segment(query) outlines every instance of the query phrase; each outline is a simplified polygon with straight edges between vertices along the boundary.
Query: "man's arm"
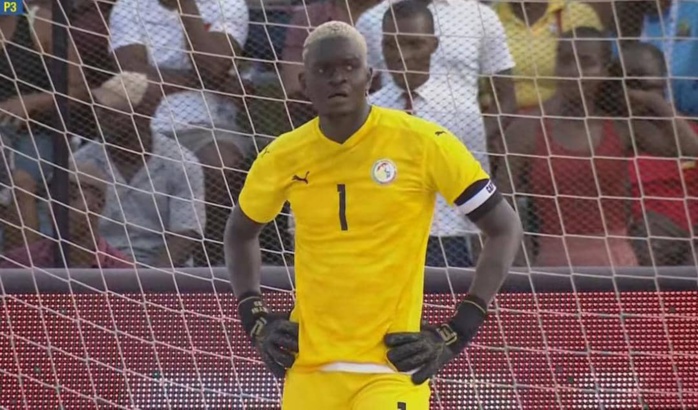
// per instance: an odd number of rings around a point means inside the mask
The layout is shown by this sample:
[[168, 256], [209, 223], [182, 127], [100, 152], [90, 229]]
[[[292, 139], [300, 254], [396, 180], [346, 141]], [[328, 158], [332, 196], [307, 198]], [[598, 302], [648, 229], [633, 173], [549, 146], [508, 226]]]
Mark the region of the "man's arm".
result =
[[485, 236], [485, 243], [476, 266], [475, 274], [468, 293], [479, 298], [488, 306], [499, 290], [512, 265], [520, 246], [523, 236], [523, 230], [521, 222], [517, 214], [507, 201], [500, 200], [497, 204], [478, 219], [473, 221]]
[[[270, 312], [265, 305], [261, 290], [261, 254], [259, 240], [259, 235], [264, 225], [272, 221], [279, 213], [286, 200], [285, 184], [281, 182], [281, 175], [285, 175], [285, 169], [278, 169], [279, 163], [283, 161], [283, 151], [267, 147], [253, 163], [239, 198], [238, 203], [229, 217], [224, 234], [224, 249], [226, 264], [231, 280], [232, 287], [238, 302], [237, 309], [243, 329], [250, 338], [264, 362], [274, 375], [281, 378], [293, 364], [298, 348], [298, 324], [290, 322], [287, 315]], [[270, 147], [279, 142], [280, 138], [271, 143]]]
[[384, 341], [388, 349], [388, 359], [399, 372], [414, 371], [411, 377], [414, 384], [421, 384], [434, 375], [468, 346], [486, 319], [488, 307], [507, 275], [517, 251], [523, 234], [521, 224], [513, 210], [499, 193], [487, 174], [463, 144], [449, 132], [435, 130], [433, 138], [426, 140], [425, 153], [426, 187], [428, 191], [439, 193], [477, 224], [485, 232], [486, 239], [468, 295], [459, 303], [451, 320], [434, 326], [426, 326], [419, 332], [404, 332], [387, 334]]
[[205, 88], [210, 89], [218, 89], [227, 78], [233, 65], [233, 58], [241, 54], [241, 46], [246, 41], [249, 18], [246, 3], [227, 0], [216, 5], [217, 9], [222, 8], [223, 12], [214, 24], [208, 27], [195, 0], [179, 0], [181, 18], [189, 48], [192, 52], [192, 58]]
[[168, 267], [173, 266], [175, 267], [184, 266], [192, 255], [195, 247], [200, 239], [200, 235], [194, 231], [187, 231], [183, 232], [174, 232], [166, 234], [166, 245], [157, 258], [154, 265], [158, 267]]
[[162, 98], [162, 93], [168, 94], [192, 88], [201, 88], [198, 78], [192, 70], [160, 69], [149, 64], [143, 22], [138, 16], [139, 9], [138, 2], [129, 0], [120, 0], [114, 6], [111, 13], [109, 22], [110, 44], [118, 68], [122, 71], [133, 71], [142, 73], [147, 75], [149, 79], [162, 83], [162, 87], [158, 86], [149, 87], [160, 94], [157, 99]]
[[234, 293], [237, 299], [246, 294], [261, 294], [261, 253], [259, 241], [259, 235], [264, 226], [247, 217], [240, 207], [236, 206], [231, 213], [226, 225], [224, 235], [224, 251], [226, 264]]

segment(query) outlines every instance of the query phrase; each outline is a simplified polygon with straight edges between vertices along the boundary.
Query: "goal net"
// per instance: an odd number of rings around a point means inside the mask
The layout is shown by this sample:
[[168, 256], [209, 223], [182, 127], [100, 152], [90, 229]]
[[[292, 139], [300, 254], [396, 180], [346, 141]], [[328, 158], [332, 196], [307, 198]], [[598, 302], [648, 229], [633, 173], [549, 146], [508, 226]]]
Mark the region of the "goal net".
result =
[[[218, 0], [74, 0], [21, 3], [22, 14], [0, 17], [0, 361], [0, 408], [279, 409], [283, 385], [264, 368], [240, 327], [224, 264], [222, 233], [252, 163], [271, 140], [316, 116], [298, 81], [303, 42], [310, 28], [333, 19], [353, 23], [366, 38], [369, 64], [376, 69], [369, 97], [372, 103], [406, 111], [446, 126], [468, 146], [521, 216], [526, 235], [515, 264], [474, 343], [432, 380], [432, 409], [698, 409], [698, 275], [694, 254], [698, 145], [693, 65], [694, 21], [681, 17], [698, 14], [694, 1], [490, 2], [433, 0], [425, 10], [378, 1]], [[434, 323], [446, 320], [467, 291], [484, 239], [476, 227], [438, 199], [427, 252], [424, 319]], [[294, 220], [289, 204], [261, 233], [264, 292], [274, 311], [294, 307]]]

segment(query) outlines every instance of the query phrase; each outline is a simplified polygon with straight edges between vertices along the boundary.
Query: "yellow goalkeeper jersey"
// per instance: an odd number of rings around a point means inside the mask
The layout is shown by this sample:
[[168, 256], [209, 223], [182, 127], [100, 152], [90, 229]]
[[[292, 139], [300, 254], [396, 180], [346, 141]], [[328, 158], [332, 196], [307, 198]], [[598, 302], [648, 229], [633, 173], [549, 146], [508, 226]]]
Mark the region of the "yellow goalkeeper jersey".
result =
[[438, 125], [398, 111], [373, 106], [365, 124], [342, 145], [322, 135], [317, 118], [273, 141], [258, 157], [251, 168], [239, 199], [239, 206], [248, 217], [260, 223], [271, 222], [288, 200], [295, 218], [295, 258], [296, 304], [291, 317], [300, 324], [299, 353], [293, 369], [310, 371], [336, 363], [388, 365], [383, 339], [386, 332], [419, 331], [422, 310], [425, 254], [437, 192], [471, 217], [484, 211], [493, 201], [495, 190], [487, 174], [463, 144], [447, 130]]

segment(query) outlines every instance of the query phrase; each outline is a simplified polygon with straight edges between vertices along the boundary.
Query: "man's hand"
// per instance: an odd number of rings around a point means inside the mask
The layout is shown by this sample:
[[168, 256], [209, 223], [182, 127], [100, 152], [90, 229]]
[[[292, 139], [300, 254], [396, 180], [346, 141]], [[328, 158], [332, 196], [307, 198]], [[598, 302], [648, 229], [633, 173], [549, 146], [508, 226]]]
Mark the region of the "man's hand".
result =
[[632, 115], [636, 116], [653, 117], [674, 117], [674, 110], [669, 102], [659, 93], [635, 89], [631, 89], [627, 91], [628, 98], [632, 107]]
[[391, 333], [386, 335], [384, 340], [388, 350], [388, 359], [398, 371], [404, 372], [414, 371], [412, 378], [413, 383], [418, 385], [423, 383], [433, 376], [450, 361], [462, 352], [475, 336], [486, 317], [486, 304], [476, 297], [468, 296], [460, 305], [454, 318], [447, 323], [436, 327], [428, 326], [423, 326], [420, 332]]
[[[14, 97], [0, 103], [0, 125], [7, 125], [17, 127], [24, 125], [27, 118], [27, 113], [21, 100], [17, 97]], [[32, 109], [28, 105], [27, 110]]]
[[288, 315], [269, 313], [260, 295], [253, 295], [245, 297], [241, 297], [238, 308], [243, 327], [260, 355], [261, 359], [272, 373], [278, 378], [284, 378], [287, 369], [293, 365], [298, 351], [298, 334], [299, 328], [298, 324], [288, 320]]

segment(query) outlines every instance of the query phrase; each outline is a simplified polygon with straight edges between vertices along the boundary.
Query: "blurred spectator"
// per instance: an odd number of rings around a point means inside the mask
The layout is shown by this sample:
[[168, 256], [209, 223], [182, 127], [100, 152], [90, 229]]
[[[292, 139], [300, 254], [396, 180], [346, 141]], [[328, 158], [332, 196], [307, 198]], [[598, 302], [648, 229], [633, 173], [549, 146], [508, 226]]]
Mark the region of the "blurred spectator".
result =
[[501, 0], [495, 6], [495, 10], [502, 22], [516, 66], [513, 70], [517, 102], [520, 109], [536, 109], [555, 94], [555, 81], [554, 77], [558, 34], [583, 26], [601, 29], [602, 25], [594, 9], [588, 5], [572, 0], [547, 0], [537, 1], [515, 0]]
[[[528, 196], [539, 219], [538, 254], [532, 256], [532, 266], [637, 266], [637, 259], [628, 239], [629, 205], [626, 199], [629, 195], [628, 156], [634, 156], [634, 145], [641, 152], [662, 156], [676, 157], [678, 152], [690, 156], [698, 155], [698, 139], [686, 123], [669, 121], [645, 121], [639, 126], [629, 127], [627, 121], [617, 121], [598, 117], [617, 116], [625, 100], [609, 87], [613, 84], [598, 79], [607, 76], [612, 54], [610, 41], [601, 40], [603, 34], [594, 28], [580, 27], [573, 32], [565, 33], [559, 42], [555, 75], [559, 78], [556, 95], [544, 105], [543, 111], [532, 112], [534, 116], [554, 116], [550, 119], [522, 118], [512, 123], [506, 134], [510, 154], [507, 158], [508, 172], [503, 166], [497, 176], [499, 186], [505, 192], [510, 189], [517, 196]], [[652, 91], [628, 90], [627, 96], [634, 112], [656, 117], [665, 117], [674, 110]], [[674, 137], [674, 124], [679, 132]]]
[[[514, 65], [507, 43], [502, 23], [492, 9], [476, 1], [466, 0], [435, 0], [426, 2], [434, 17], [435, 23], [435, 31], [440, 43], [432, 59], [431, 73], [449, 82], [448, 93], [462, 101], [468, 101], [463, 107], [467, 112], [480, 113], [478, 98], [480, 75], [491, 76], [492, 86], [496, 95], [496, 102], [488, 107], [485, 125], [487, 138], [493, 152], [500, 152], [501, 144], [499, 120], [502, 120], [502, 130], [508, 123], [509, 117], [495, 115], [515, 112], [517, 103], [512, 79], [508, 76]], [[356, 28], [367, 38], [369, 64], [379, 71], [381, 83], [388, 83], [391, 77], [386, 68], [382, 50], [382, 32], [381, 25], [384, 15], [397, 0], [386, 0], [364, 13], [357, 21]], [[470, 126], [479, 130], [482, 126], [482, 120], [476, 119]]]
[[136, 263], [160, 267], [182, 266], [190, 262], [192, 252], [202, 236], [206, 221], [204, 201], [204, 180], [200, 163], [192, 152], [178, 145], [176, 141], [161, 135], [151, 133], [149, 118], [131, 114], [132, 107], [137, 107], [145, 95], [148, 82], [145, 74], [125, 72], [109, 80], [101, 87], [92, 91], [99, 126], [102, 130], [103, 142], [89, 142], [74, 154], [76, 161], [91, 160], [106, 174], [109, 185], [106, 205], [100, 225], [100, 234], [111, 244], [123, 252], [133, 256]]
[[[70, 37], [75, 48], [75, 58], [69, 58], [72, 70], [80, 69], [89, 88], [96, 88], [113, 76], [116, 70], [113, 58], [109, 49], [109, 34], [108, 23], [111, 12], [116, 0], [73, 0], [73, 11], [68, 15], [70, 32]], [[98, 134], [92, 111], [91, 104], [82, 104], [77, 101], [70, 106], [70, 128], [72, 132], [82, 137], [91, 138]], [[82, 76], [78, 80], [83, 81]]]
[[303, 4], [295, 8], [287, 29], [285, 43], [282, 54], [283, 63], [281, 70], [282, 83], [288, 98], [303, 99], [298, 77], [303, 70], [302, 61], [303, 45], [310, 31], [322, 24], [329, 21], [340, 21], [352, 24], [358, 20], [363, 13], [382, 0], [323, 0], [312, 3]]
[[[71, 164], [70, 176], [69, 231], [70, 238], [67, 267], [74, 268], [130, 268], [134, 266], [123, 253], [109, 245], [107, 241], [100, 236], [98, 228], [102, 211], [105, 207], [106, 193], [106, 177], [98, 167], [91, 161], [77, 164]], [[54, 249], [60, 243], [50, 237], [26, 246], [22, 246], [8, 252], [4, 253], [0, 262], [0, 268], [22, 268], [31, 267], [46, 268], [65, 267], [56, 265], [54, 258]]]
[[[248, 36], [249, 10], [245, 0], [119, 0], [112, 11], [110, 22], [110, 42], [120, 69], [147, 74], [152, 83], [139, 109], [143, 114], [152, 115], [152, 130], [154, 134], [171, 137], [196, 155], [203, 166], [208, 219], [217, 222], [207, 225], [206, 240], [222, 242], [223, 229], [231, 206], [230, 189], [245, 157], [253, 147], [252, 137], [237, 131], [238, 104], [243, 90], [235, 57], [240, 55]], [[218, 256], [204, 254], [197, 263], [222, 263], [222, 251], [219, 246]]]
[[[430, 74], [432, 57], [438, 46], [439, 40], [434, 34], [434, 17], [425, 3], [418, 0], [406, 0], [395, 4], [385, 13], [382, 28], [384, 34], [382, 48], [386, 65], [392, 76], [382, 88], [370, 96], [371, 103], [386, 107], [405, 110], [415, 115], [441, 124], [467, 143], [470, 149], [489, 172], [489, 165], [484, 130], [478, 108], [467, 95], [451, 93], [447, 76]], [[427, 250], [427, 266], [467, 267], [472, 265], [468, 232], [477, 233], [477, 228], [463, 217], [461, 212], [451, 207], [439, 194]]]
[[12, 224], [26, 228], [21, 232], [8, 224], [4, 225], [4, 245], [7, 250], [23, 244], [23, 232], [30, 243], [39, 238], [40, 224], [37, 195], [44, 186], [45, 178], [50, 175], [53, 152], [53, 138], [55, 134], [47, 127], [54, 126], [57, 113], [54, 96], [49, 91], [53, 88], [45, 64], [49, 64], [41, 50], [51, 50], [51, 22], [36, 18], [43, 13], [38, 5], [28, 5], [24, 15], [0, 16], [0, 32], [2, 36], [0, 62], [0, 134], [8, 150], [5, 154], [11, 156], [13, 194], [16, 201], [16, 208], [8, 191], [1, 195], [7, 200], [1, 206], [0, 220], [8, 221]]
[[[695, 159], [663, 158], [647, 155], [641, 151], [635, 162], [631, 164], [630, 174], [633, 198], [643, 198], [633, 202], [632, 212], [633, 220], [631, 232], [632, 236], [645, 238], [649, 237], [648, 241], [633, 241], [640, 264], [648, 266], [689, 265], [695, 264], [690, 240], [692, 228], [698, 229], [698, 169]], [[627, 89], [645, 90], [656, 94], [657, 98], [663, 98], [667, 87], [666, 66], [662, 52], [651, 44], [634, 42], [625, 44], [621, 49], [622, 60], [616, 60], [610, 70], [613, 77], [624, 78]], [[633, 119], [632, 128], [643, 127], [646, 119]], [[643, 113], [640, 108], [632, 110], [633, 115], [643, 116], [653, 113]], [[674, 120], [684, 128], [689, 127], [684, 119], [677, 118]], [[664, 138], [673, 139], [675, 134], [667, 132]], [[698, 125], [690, 123], [694, 131], [698, 129]], [[670, 116], [671, 112], [667, 110], [664, 114]]]
[[645, 16], [641, 37], [642, 41], [650, 43], [662, 50], [669, 67], [669, 76], [671, 80], [671, 95], [675, 106], [678, 111], [687, 115], [698, 116], [698, 65], [696, 61], [698, 57], [698, 2], [682, 0], [658, 0], [650, 2], [654, 5], [650, 7]]
[[[214, 0], [118, 0], [110, 17], [111, 46], [120, 69], [124, 71], [133, 71], [146, 74], [151, 81], [162, 82], [162, 89], [158, 86], [152, 86], [142, 105], [157, 104], [152, 122], [153, 132], [174, 136], [183, 145], [195, 152], [214, 140], [210, 128], [234, 129], [233, 119], [236, 111], [234, 101], [213, 91], [230, 88], [230, 82], [240, 82], [237, 78], [231, 77], [230, 73], [234, 68], [233, 57], [238, 55], [247, 38], [248, 28], [248, 9], [244, 0], [226, 0], [221, 2]], [[163, 98], [162, 93], [168, 94]]]

